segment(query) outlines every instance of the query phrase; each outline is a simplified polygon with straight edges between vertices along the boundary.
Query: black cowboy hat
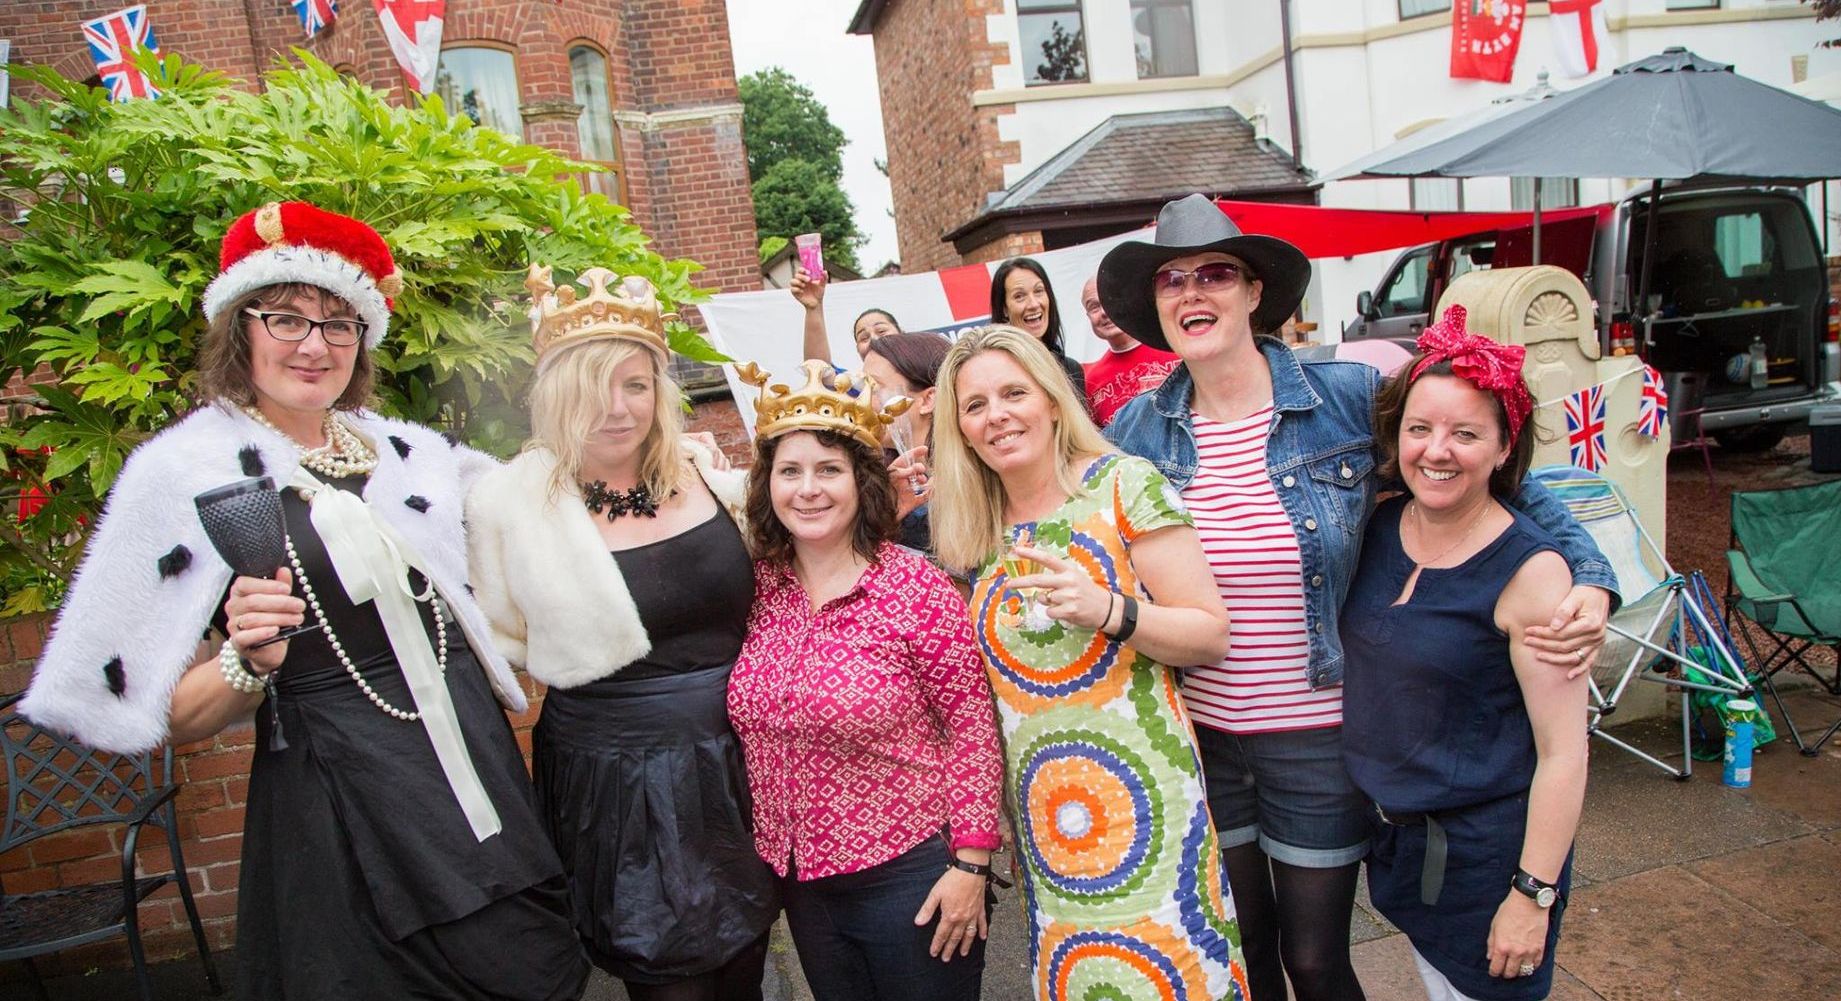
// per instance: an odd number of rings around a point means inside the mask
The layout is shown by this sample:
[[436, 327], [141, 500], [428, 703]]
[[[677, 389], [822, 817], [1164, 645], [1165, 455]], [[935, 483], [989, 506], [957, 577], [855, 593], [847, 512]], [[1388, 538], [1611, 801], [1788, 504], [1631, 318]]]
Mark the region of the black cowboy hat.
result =
[[1179, 257], [1206, 252], [1228, 253], [1248, 263], [1254, 278], [1262, 282], [1261, 301], [1250, 317], [1256, 332], [1274, 333], [1298, 307], [1310, 278], [1310, 262], [1294, 245], [1275, 237], [1245, 234], [1209, 197], [1198, 193], [1165, 204], [1159, 214], [1153, 242], [1127, 241], [1116, 246], [1102, 259], [1097, 276], [1098, 293], [1103, 308], [1116, 325], [1138, 340], [1159, 349], [1170, 350], [1159, 320], [1152, 285], [1153, 276], [1164, 263]]

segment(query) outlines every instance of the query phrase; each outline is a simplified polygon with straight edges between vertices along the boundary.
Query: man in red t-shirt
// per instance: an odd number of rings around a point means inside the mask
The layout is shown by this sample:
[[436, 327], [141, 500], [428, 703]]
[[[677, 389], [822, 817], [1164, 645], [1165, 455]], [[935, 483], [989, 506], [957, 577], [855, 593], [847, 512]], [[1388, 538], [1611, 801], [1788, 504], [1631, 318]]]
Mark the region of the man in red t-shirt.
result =
[[1099, 302], [1096, 280], [1090, 278], [1083, 287], [1082, 302], [1095, 334], [1107, 343], [1109, 351], [1103, 357], [1084, 366], [1090, 405], [1096, 423], [1103, 428], [1116, 413], [1139, 394], [1157, 388], [1181, 360], [1176, 354], [1142, 344], [1114, 324]]

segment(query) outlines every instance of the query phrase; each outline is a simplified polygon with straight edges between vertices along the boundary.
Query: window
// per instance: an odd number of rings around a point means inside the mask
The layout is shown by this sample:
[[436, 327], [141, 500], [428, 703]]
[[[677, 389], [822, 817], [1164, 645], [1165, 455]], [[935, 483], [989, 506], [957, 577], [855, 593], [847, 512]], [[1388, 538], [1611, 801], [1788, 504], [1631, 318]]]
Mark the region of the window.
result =
[[1459, 211], [1463, 210], [1462, 182], [1459, 178], [1417, 177], [1410, 179], [1410, 204], [1412, 209], [1420, 211]]
[[585, 178], [585, 189], [599, 193], [616, 202], [625, 202], [624, 177], [619, 160], [618, 141], [612, 114], [607, 59], [597, 49], [585, 45], [572, 48], [569, 52], [574, 99], [582, 108], [578, 122], [582, 158], [608, 167], [610, 172], [590, 174]]
[[1133, 38], [1138, 78], [1190, 76], [1197, 74], [1194, 17], [1190, 0], [1131, 0]]
[[1718, 9], [1720, 5], [1719, 0], [1667, 0], [1665, 9], [1672, 11], [1683, 10]]
[[1029, 85], [1087, 81], [1088, 76], [1081, 8], [1079, 0], [1017, 0], [1021, 58]]
[[1411, 18], [1444, 12], [1450, 10], [1452, 5], [1452, 0], [1398, 0], [1399, 17], [1403, 21]]
[[492, 128], [518, 138], [523, 138], [515, 63], [512, 53], [501, 49], [474, 47], [457, 47], [443, 50], [435, 81], [435, 91], [442, 99], [450, 112], [464, 113], [478, 125]]
[[[1578, 205], [1578, 181], [1572, 178], [1549, 177], [1541, 179], [1541, 208], [1546, 209]], [[1534, 178], [1514, 177], [1511, 181], [1511, 209], [1518, 211], [1531, 211], [1534, 207]]]
[[1398, 270], [1387, 280], [1375, 305], [1381, 317], [1393, 317], [1428, 312], [1427, 293], [1430, 264], [1436, 245], [1428, 245], [1414, 251], [1399, 263]]

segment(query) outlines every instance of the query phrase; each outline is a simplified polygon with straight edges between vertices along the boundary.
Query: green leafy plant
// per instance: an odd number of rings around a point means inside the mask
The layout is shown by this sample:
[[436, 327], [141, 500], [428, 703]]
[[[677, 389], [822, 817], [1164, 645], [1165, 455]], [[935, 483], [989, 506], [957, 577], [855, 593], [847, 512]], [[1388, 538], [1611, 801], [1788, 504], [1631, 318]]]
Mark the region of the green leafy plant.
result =
[[[15, 81], [35, 83], [50, 95], [36, 100], [14, 89], [13, 106], [0, 111], [0, 193], [19, 213], [0, 233], [0, 382], [12, 384], [0, 446], [0, 616], [54, 608], [110, 485], [132, 447], [197, 405], [191, 391], [204, 288], [217, 271], [217, 243], [235, 217], [270, 200], [303, 200], [365, 220], [383, 233], [407, 286], [395, 304], [389, 337], [378, 350], [378, 410], [442, 427], [501, 455], [521, 440], [527, 428], [522, 400], [532, 359], [522, 283], [529, 262], [551, 264], [558, 282], [593, 264], [650, 279], [667, 309], [703, 298], [690, 280], [698, 265], [657, 255], [622, 207], [580, 190], [576, 177], [599, 168], [475, 124], [432, 97], [399, 107], [298, 49], [256, 95], [175, 56], [140, 59], [161, 90], [159, 99], [112, 104], [106, 94], [41, 67], [12, 66]], [[697, 361], [728, 360], [679, 323], [669, 331], [672, 348]]]
[[813, 93], [783, 68], [773, 67], [745, 76], [738, 81], [738, 94], [743, 107], [743, 136], [748, 149], [753, 201], [763, 261], [779, 248], [768, 249], [773, 238], [787, 239], [805, 232], [818, 232], [823, 236], [825, 258], [857, 270], [856, 252], [866, 240], [855, 222], [855, 210], [841, 186], [843, 171], [842, 150], [848, 140]]

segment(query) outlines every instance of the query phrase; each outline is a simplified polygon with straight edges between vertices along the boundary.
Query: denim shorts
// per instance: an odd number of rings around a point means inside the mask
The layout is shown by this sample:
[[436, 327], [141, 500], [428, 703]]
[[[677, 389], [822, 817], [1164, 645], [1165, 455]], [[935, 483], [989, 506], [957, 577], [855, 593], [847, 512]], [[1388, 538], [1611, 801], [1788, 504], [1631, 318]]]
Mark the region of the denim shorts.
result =
[[1223, 849], [1257, 841], [1264, 852], [1277, 861], [1304, 868], [1333, 868], [1356, 863], [1367, 855], [1370, 829], [1365, 798], [1349, 779], [1343, 763], [1341, 727], [1282, 732], [1237, 735], [1197, 725], [1197, 739], [1211, 814]]

